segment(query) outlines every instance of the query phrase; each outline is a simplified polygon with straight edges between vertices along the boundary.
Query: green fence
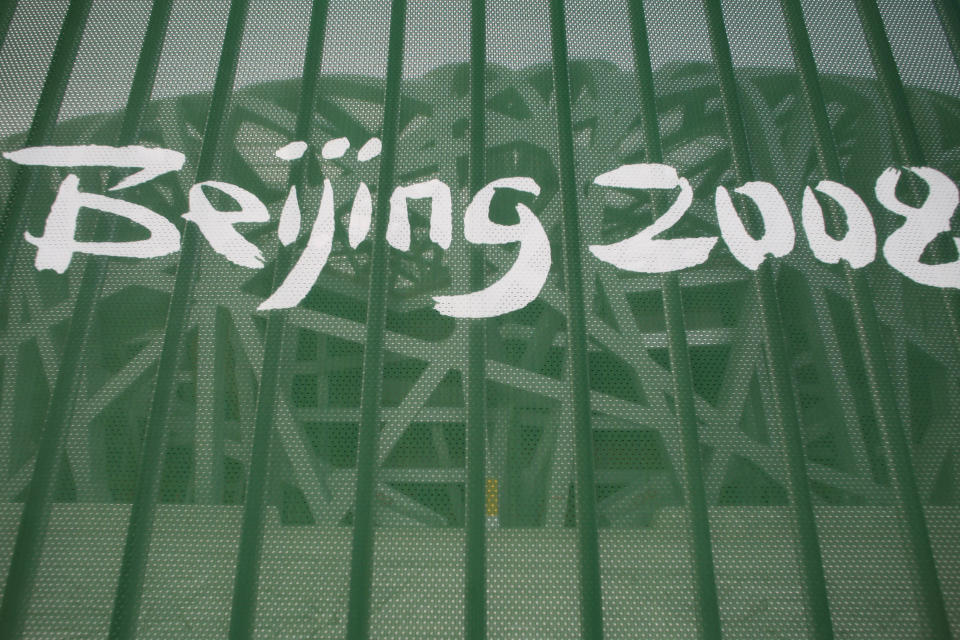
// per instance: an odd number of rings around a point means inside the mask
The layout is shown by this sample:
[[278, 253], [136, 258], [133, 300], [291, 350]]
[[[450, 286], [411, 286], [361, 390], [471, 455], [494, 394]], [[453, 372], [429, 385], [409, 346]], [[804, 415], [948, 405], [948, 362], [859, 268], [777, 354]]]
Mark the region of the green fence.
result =
[[[960, 310], [955, 183], [960, 171], [960, 6], [953, 0], [908, 2], [549, 0], [360, 1], [24, 0], [0, 4], [0, 202], [0, 555], [4, 569], [0, 637], [115, 638], [952, 638], [960, 629]], [[159, 242], [138, 220], [109, 208], [119, 200], [158, 215], [177, 233], [177, 247], [153, 258], [97, 255], [92, 243]], [[181, 153], [183, 163], [127, 188], [118, 184], [137, 170], [108, 154], [135, 145]], [[602, 249], [664, 222], [687, 192], [691, 201], [679, 219], [639, 247], [672, 246], [655, 261], [636, 251], [614, 265]], [[530, 178], [537, 188], [496, 190], [484, 215], [505, 239], [483, 242], [464, 217], [488, 184], [515, 177]], [[441, 185], [450, 194], [451, 228], [445, 241], [436, 199], [409, 198], [406, 237], [390, 196], [408, 185]], [[497, 287], [518, 263], [526, 269], [504, 294], [459, 317], [434, 299]], [[676, 169], [670, 188], [617, 188], [611, 171], [656, 165]], [[73, 188], [88, 197], [66, 239], [55, 230]], [[789, 212], [777, 220], [774, 200], [749, 198], [749, 183], [773, 184]], [[677, 265], [695, 238], [720, 238], [701, 262]], [[821, 181], [844, 185], [867, 214], [858, 219]], [[844, 237], [875, 238], [875, 248], [847, 243], [834, 260], [824, 252]], [[528, 237], [509, 233], [540, 226], [547, 239], [528, 253]], [[742, 231], [723, 218], [723, 194], [730, 193]], [[295, 303], [268, 309], [281, 291]], [[526, 285], [537, 294], [510, 307]], [[822, 211], [819, 236], [807, 216]]]

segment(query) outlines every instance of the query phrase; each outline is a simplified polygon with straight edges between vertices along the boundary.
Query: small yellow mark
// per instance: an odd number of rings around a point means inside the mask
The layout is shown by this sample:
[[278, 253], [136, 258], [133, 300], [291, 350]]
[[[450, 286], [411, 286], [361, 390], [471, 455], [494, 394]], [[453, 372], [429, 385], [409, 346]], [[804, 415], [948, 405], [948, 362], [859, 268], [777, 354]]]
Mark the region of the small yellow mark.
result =
[[486, 516], [493, 517], [498, 515], [498, 478], [489, 477], [486, 482]]

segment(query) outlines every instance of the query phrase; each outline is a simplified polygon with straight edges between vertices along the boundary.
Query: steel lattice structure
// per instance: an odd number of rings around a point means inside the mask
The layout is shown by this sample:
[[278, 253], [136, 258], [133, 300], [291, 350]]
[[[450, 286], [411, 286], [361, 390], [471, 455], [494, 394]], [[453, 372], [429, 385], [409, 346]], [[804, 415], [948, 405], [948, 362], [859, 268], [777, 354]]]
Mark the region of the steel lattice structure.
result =
[[[359, 163], [353, 149], [381, 132], [387, 79], [321, 75], [311, 114], [308, 157], [300, 169], [276, 160], [273, 151], [297, 138], [300, 80], [278, 81], [235, 90], [229, 97], [212, 174], [256, 193], [270, 208], [271, 223], [241, 229], [266, 255], [266, 268], [256, 271], [230, 264], [200, 240], [160, 450], [159, 503], [216, 507], [244, 505], [268, 335], [267, 315], [256, 311], [291, 263], [277, 258], [276, 221], [298, 170], [306, 229], [312, 224], [325, 177], [333, 181], [337, 223], [331, 256], [308, 298], [285, 314], [266, 488], [272, 529], [307, 525], [346, 539], [354, 524], [372, 241], [350, 249], [346, 230], [354, 194], [361, 179], [379, 196], [377, 163]], [[690, 505], [683, 468], [691, 462], [682, 442], [661, 279], [583, 259], [583, 300], [569, 302], [561, 238], [564, 213], [553, 65], [514, 69], [490, 65], [485, 68], [485, 178], [532, 175], [543, 192], [529, 203], [554, 243], [552, 272], [538, 299], [522, 310], [485, 322], [487, 528], [492, 542], [521, 529], [537, 541], [565, 535], [577, 524], [573, 376], [568, 339], [568, 303], [585, 310], [596, 501], [602, 560], [630, 550], [636, 536], [682, 526]], [[470, 291], [470, 253], [459, 218], [471, 195], [471, 66], [455, 63], [401, 83], [396, 140], [395, 185], [435, 177], [452, 186], [454, 243], [446, 252], [427, 238], [429, 210], [413, 205], [411, 250], [389, 252], [373, 517], [376, 531], [413, 527], [466, 529], [468, 379], [471, 322], [435, 314], [432, 296]], [[760, 304], [747, 271], [720, 245], [707, 263], [679, 274], [706, 500], [715, 528], [723, 529], [723, 513], [774, 513], [792, 523], [793, 494], [783, 427], [772, 418], [780, 401], [771, 377]], [[799, 235], [795, 251], [772, 266], [804, 446], [803, 460], [817, 514], [845, 506], [863, 513], [891, 514], [901, 502], [865, 380], [864, 356], [855, 339], [854, 301], [841, 269], [817, 261]], [[57, 471], [53, 503], [94, 503], [116, 520], [115, 504], [133, 503], [180, 255], [148, 260], [110, 260], [95, 298]], [[956, 527], [960, 362], [943, 296], [908, 281], [879, 260], [864, 270], [878, 316], [923, 507], [952, 509], [934, 533], [938, 540]], [[88, 259], [79, 257], [63, 276], [35, 270], [33, 249], [18, 240], [2, 300], [0, 415], [0, 488], [4, 502], [24, 502], [41, 440], [38, 430], [53, 393]], [[576, 60], [569, 63], [569, 97], [580, 233], [590, 244], [624, 238], [654, 220], [657, 206], [648, 196], [591, 187], [592, 177], [624, 163], [644, 161], [648, 152], [635, 75], [604, 62]], [[676, 231], [687, 236], [718, 235], [713, 195], [716, 185], [738, 183], [716, 65], [675, 63], [653, 74], [663, 159], [691, 181], [695, 205]], [[786, 197], [798, 227], [802, 188], [823, 177], [796, 73], [738, 67], [736, 79], [756, 177], [776, 184]], [[866, 197], [883, 168], [902, 163], [879, 81], [822, 75], [826, 110], [847, 183]], [[176, 221], [187, 208], [187, 192], [197, 178], [211, 95], [192, 95], [149, 102], [137, 138], [145, 144], [184, 151], [185, 168], [136, 189], [130, 197]], [[928, 166], [960, 175], [960, 101], [928, 91], [908, 91]], [[58, 124], [51, 136], [61, 144], [104, 144], [115, 138], [124, 114], [81, 117]], [[25, 208], [32, 229], [67, 171], [35, 170]], [[511, 246], [486, 247], [483, 266], [490, 278], [507, 271], [517, 254]], [[340, 160], [321, 160], [322, 143], [344, 135], [355, 146]], [[78, 171], [88, 189], [106, 189], [108, 172]], [[726, 629], [758, 630], [722, 608]], [[605, 605], [608, 635], [635, 632], [628, 622], [619, 627]], [[374, 595], [372, 617], [389, 616], [390, 603]], [[333, 616], [321, 632], [341, 635], [346, 620]], [[896, 221], [874, 214], [882, 238]], [[23, 180], [7, 162], [3, 185]], [[6, 139], [3, 150], [24, 146], [23, 136]], [[119, 227], [120, 237], [136, 238], [137, 229]], [[437, 545], [459, 540], [437, 532]], [[92, 218], [79, 233], [97, 234]]]

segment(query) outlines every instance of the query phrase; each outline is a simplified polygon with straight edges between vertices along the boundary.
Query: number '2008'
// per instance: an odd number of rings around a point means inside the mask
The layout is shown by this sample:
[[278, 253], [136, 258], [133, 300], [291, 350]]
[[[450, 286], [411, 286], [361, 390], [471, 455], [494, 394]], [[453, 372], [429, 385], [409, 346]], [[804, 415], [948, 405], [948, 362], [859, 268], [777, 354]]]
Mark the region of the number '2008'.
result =
[[[629, 272], [664, 273], [703, 264], [721, 237], [738, 262], [755, 271], [768, 256], [783, 257], [793, 250], [797, 237], [792, 217], [780, 191], [770, 182], [752, 181], [733, 190], [755, 204], [764, 228], [759, 238], [749, 234], [726, 186], [716, 187], [715, 205], [720, 237], [659, 238], [677, 224], [693, 203], [692, 185], [671, 166], [662, 164], [626, 164], [595, 178], [594, 184], [602, 187], [663, 191], [677, 194], [665, 213], [633, 236], [612, 244], [587, 246], [594, 257]], [[64, 273], [76, 253], [139, 258], [162, 257], [180, 250], [180, 231], [166, 217], [141, 205], [108, 196], [80, 191], [78, 177], [72, 174], [63, 179], [40, 236], [25, 233], [26, 240], [37, 247], [35, 267]], [[496, 190], [511, 190], [538, 196], [541, 188], [532, 178], [519, 176], [495, 180], [476, 193], [464, 212], [463, 231], [467, 243], [493, 245], [519, 243], [515, 263], [496, 282], [481, 290], [460, 295], [434, 296], [436, 311], [456, 317], [492, 317], [523, 308], [539, 295], [551, 267], [550, 244], [541, 222], [527, 206], [517, 203], [518, 222], [507, 226], [490, 220], [490, 206]], [[930, 265], [920, 260], [928, 246], [939, 234], [950, 231], [950, 220], [960, 200], [956, 184], [942, 172], [928, 167], [906, 168], [928, 185], [926, 197], [918, 207], [904, 203], [895, 193], [903, 172], [895, 168], [886, 169], [876, 180], [875, 195], [881, 205], [906, 220], [883, 242], [882, 253], [888, 264], [914, 282], [935, 287], [960, 289], [960, 260]], [[825, 180], [803, 190], [800, 221], [813, 255], [822, 262], [834, 264], [844, 260], [855, 270], [873, 262], [878, 242], [873, 217], [860, 195], [841, 183]], [[209, 181], [191, 186], [185, 220], [196, 225], [214, 250], [236, 265], [256, 269], [264, 267], [262, 252], [235, 229], [236, 224], [269, 222], [269, 214], [263, 202], [251, 192], [230, 183]], [[2, 154], [18, 164], [60, 167], [97, 166], [139, 169], [109, 189], [114, 191], [142, 184], [183, 166], [184, 155], [170, 149], [88, 145], [32, 147]], [[306, 297], [328, 260], [334, 236], [334, 196], [330, 181], [325, 178], [319, 208], [303, 252], [280, 286], [257, 308], [263, 310], [295, 307]], [[430, 240], [447, 250], [452, 236], [452, 201], [449, 186], [435, 179], [397, 187], [390, 196], [386, 240], [394, 249], [410, 249], [409, 199], [430, 199]], [[147, 239], [118, 242], [90, 242], [75, 239], [80, 208], [118, 215], [144, 227], [150, 233]], [[348, 230], [349, 245], [355, 249], [368, 235], [372, 219], [372, 199], [369, 188], [361, 181], [351, 209]], [[277, 234], [283, 246], [293, 243], [302, 232], [299, 196], [292, 186], [280, 215]], [[839, 238], [827, 232], [823, 209], [816, 193], [834, 201], [845, 217], [846, 232]], [[237, 203], [238, 210], [215, 210], [203, 189], [218, 189]], [[325, 143], [320, 156], [327, 160], [342, 157], [350, 146], [346, 137]], [[367, 162], [379, 155], [381, 142], [373, 137], [357, 151], [358, 162]], [[296, 141], [275, 152], [282, 161], [298, 159], [308, 145]]]

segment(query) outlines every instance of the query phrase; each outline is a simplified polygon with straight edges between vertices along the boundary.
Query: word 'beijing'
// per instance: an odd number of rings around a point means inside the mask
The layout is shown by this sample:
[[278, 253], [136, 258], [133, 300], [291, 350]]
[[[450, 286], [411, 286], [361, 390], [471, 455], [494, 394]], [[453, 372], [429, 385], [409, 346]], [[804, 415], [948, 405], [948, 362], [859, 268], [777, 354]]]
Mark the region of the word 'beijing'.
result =
[[[658, 238], [678, 223], [693, 203], [693, 188], [673, 167], [662, 164], [627, 164], [594, 178], [594, 184], [604, 187], [674, 192], [676, 196], [666, 212], [637, 234], [613, 244], [587, 246], [596, 258], [629, 272], [664, 273], [703, 264], [721, 237], [736, 259], [753, 271], [769, 256], [784, 257], [793, 250], [797, 234], [785, 200], [773, 183], [752, 181], [733, 190], [755, 203], [764, 229], [759, 238], [748, 233], [726, 187], [716, 187], [715, 206], [720, 237]], [[179, 251], [181, 232], [168, 218], [140, 204], [79, 190], [79, 178], [71, 173], [61, 183], [40, 237], [25, 232], [26, 240], [37, 247], [35, 267], [65, 273], [75, 253], [134, 258], [155, 258]], [[434, 297], [436, 311], [454, 317], [493, 317], [523, 308], [539, 295], [551, 267], [550, 242], [536, 214], [520, 202], [515, 205], [518, 221], [507, 226], [490, 220], [490, 206], [496, 190], [511, 190], [538, 197], [541, 187], [530, 177], [516, 176], [494, 180], [477, 192], [464, 211], [463, 232], [466, 242], [481, 245], [520, 244], [514, 264], [494, 284], [472, 293]], [[888, 167], [877, 179], [874, 191], [879, 204], [906, 221], [883, 241], [882, 254], [889, 265], [913, 281], [935, 287], [960, 289], [960, 260], [938, 264], [920, 262], [927, 247], [939, 234], [950, 231], [950, 220], [960, 200], [956, 183], [942, 172], [928, 167], [907, 167], [929, 187], [921, 206], [906, 205], [896, 194], [902, 170]], [[814, 257], [832, 265], [844, 260], [855, 270], [873, 262], [877, 252], [877, 235], [873, 217], [860, 195], [841, 183], [825, 180], [803, 190], [801, 224]], [[185, 220], [196, 225], [213, 250], [235, 264], [257, 270], [265, 265], [261, 251], [235, 229], [238, 223], [266, 223], [271, 219], [264, 203], [250, 191], [226, 182], [207, 181], [191, 186]], [[17, 164], [56, 167], [94, 166], [138, 169], [111, 187], [110, 192], [137, 186], [183, 167], [185, 156], [174, 150], [136, 146], [35, 146], [2, 154]], [[324, 178], [320, 206], [302, 254], [275, 292], [259, 305], [258, 310], [294, 308], [306, 297], [329, 258], [335, 234], [334, 197], [330, 180]], [[433, 179], [397, 187], [390, 196], [386, 241], [397, 250], [410, 250], [409, 200], [430, 199], [430, 240], [446, 250], [452, 241], [452, 200], [449, 185]], [[94, 242], [75, 239], [80, 208], [118, 215], [147, 229], [149, 238], [134, 241]], [[347, 238], [354, 249], [370, 234], [373, 206], [370, 189], [361, 181], [350, 212]], [[296, 186], [291, 186], [278, 221], [278, 237], [284, 247], [294, 243], [301, 234], [301, 211]], [[846, 231], [841, 239], [827, 232], [823, 209], [814, 192], [833, 200], [846, 217]], [[320, 156], [327, 161], [344, 156], [350, 145], [345, 137], [325, 143]], [[223, 211], [214, 208], [203, 189], [216, 189], [235, 201], [240, 209]], [[276, 151], [277, 158], [290, 161], [303, 157], [308, 144], [298, 140]], [[358, 150], [357, 160], [364, 163], [380, 155], [380, 139], [372, 138]]]

